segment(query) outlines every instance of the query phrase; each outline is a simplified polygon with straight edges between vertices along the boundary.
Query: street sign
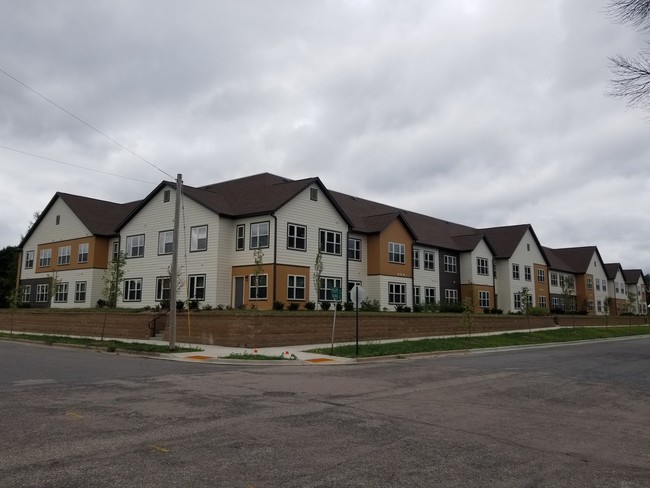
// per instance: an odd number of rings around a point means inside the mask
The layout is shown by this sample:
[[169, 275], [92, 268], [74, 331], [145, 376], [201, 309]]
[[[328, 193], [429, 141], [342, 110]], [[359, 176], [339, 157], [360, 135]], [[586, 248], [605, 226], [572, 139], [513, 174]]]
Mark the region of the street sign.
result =
[[331, 289], [331, 295], [333, 300], [336, 301], [340, 301], [342, 296], [342, 292], [340, 287], [334, 287], [332, 288]]
[[350, 301], [352, 301], [356, 309], [360, 307], [362, 302], [365, 300], [365, 293], [363, 289], [360, 285], [355, 285], [349, 292], [350, 297]]

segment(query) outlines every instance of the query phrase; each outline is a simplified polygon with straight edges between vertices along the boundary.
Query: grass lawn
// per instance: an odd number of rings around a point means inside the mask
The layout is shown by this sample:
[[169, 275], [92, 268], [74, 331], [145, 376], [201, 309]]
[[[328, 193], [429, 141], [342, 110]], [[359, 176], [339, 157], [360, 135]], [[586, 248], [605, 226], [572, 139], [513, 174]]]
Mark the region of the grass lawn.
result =
[[[359, 345], [359, 355], [356, 354], [356, 348], [355, 344], [349, 345], [335, 346], [333, 355], [341, 357], [370, 357], [428, 352], [460, 350], [509, 346], [539, 344], [607, 338], [650, 334], [650, 326], [640, 326], [622, 327], [605, 327], [556, 328], [528, 333], [520, 332], [486, 336], [462, 336], [450, 338], [411, 340], [397, 342], [383, 343], [373, 342]], [[328, 347], [309, 351], [309, 352], [332, 355], [332, 348]]]
[[76, 337], [30, 334], [16, 333], [12, 334], [6, 333], [0, 333], [0, 339], [17, 340], [25, 340], [45, 343], [50, 345], [54, 344], [73, 345], [82, 346], [105, 349], [111, 352], [118, 350], [124, 350], [136, 352], [147, 352], [160, 353], [200, 351], [203, 349], [195, 348], [177, 347], [171, 350], [169, 346], [145, 343], [129, 342], [125, 342], [113, 340], [106, 340], [102, 341], [97, 339]]

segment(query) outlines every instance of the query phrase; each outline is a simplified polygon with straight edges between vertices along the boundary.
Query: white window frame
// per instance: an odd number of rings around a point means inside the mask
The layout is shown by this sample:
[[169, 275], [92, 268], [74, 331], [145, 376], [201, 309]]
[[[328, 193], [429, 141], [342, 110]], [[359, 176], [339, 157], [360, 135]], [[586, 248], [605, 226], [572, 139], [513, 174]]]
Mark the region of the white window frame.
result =
[[415, 269], [419, 269], [420, 267], [420, 250], [418, 249], [414, 249], [413, 252], [413, 268]]
[[445, 289], [445, 299], [446, 303], [450, 304], [453, 303], [459, 303], [458, 289]]
[[57, 259], [57, 265], [69, 265], [71, 260], [71, 245], [63, 246], [58, 248]]
[[540, 283], [545, 283], [546, 279], [546, 274], [544, 269], [538, 269], [537, 272], [537, 282]]
[[304, 301], [306, 296], [306, 277], [303, 275], [288, 275], [287, 286], [287, 299], [290, 301]]
[[198, 252], [207, 251], [208, 241], [208, 226], [206, 225], [197, 226], [191, 227], [190, 232], [190, 252]]
[[388, 242], [388, 259], [390, 263], [399, 264], [405, 264], [405, 244], [394, 242]]
[[513, 294], [513, 301], [514, 309], [517, 310], [521, 310], [522, 301], [521, 298], [521, 293], [519, 292], [517, 292]]
[[140, 302], [142, 299], [142, 278], [130, 278], [124, 280], [124, 285], [123, 302]]
[[550, 273], [550, 277], [551, 285], [552, 286], [556, 287], [559, 286], [558, 274], [556, 273]]
[[255, 222], [250, 224], [250, 238], [249, 249], [256, 249], [269, 248], [270, 244], [270, 221], [265, 221], [261, 222]]
[[246, 226], [244, 224], [240, 224], [236, 226], [236, 246], [235, 244], [236, 251], [241, 251], [245, 250], [245, 230]]
[[361, 239], [349, 237], [348, 240], [348, 259], [354, 261], [362, 261], [362, 243]]
[[414, 294], [414, 305], [420, 305], [421, 301], [421, 287], [419, 286], [414, 286], [413, 292]]
[[137, 234], [139, 235], [127, 236], [126, 241], [126, 258], [140, 258], [144, 257], [145, 245], [145, 234]]
[[526, 265], [524, 265], [524, 280], [527, 281], [532, 281], [532, 270], [530, 266]]
[[307, 227], [303, 225], [291, 223], [287, 223], [287, 249], [294, 250], [303, 251], [307, 251]]
[[427, 304], [435, 304], [436, 302], [436, 288], [434, 287], [425, 287], [424, 303]]
[[457, 260], [456, 256], [445, 254], [443, 258], [444, 262], [444, 268], [445, 272], [452, 273], [456, 273], [457, 271]]
[[54, 303], [67, 303], [68, 299], [68, 289], [69, 287], [67, 282], [62, 282], [57, 285], [54, 295]]
[[74, 303], [85, 303], [87, 294], [87, 281], [76, 281], [75, 284], [75, 290]]
[[478, 275], [489, 276], [489, 260], [486, 258], [481, 257], [477, 257], [476, 259], [477, 265], [477, 273]]
[[29, 303], [31, 299], [31, 285], [24, 285], [22, 288], [22, 303]]
[[51, 265], [51, 259], [52, 251], [51, 247], [46, 249], [42, 249], [40, 250], [39, 259], [39, 267], [50, 267]]
[[543, 308], [547, 308], [547, 297], [543, 295], [542, 295], [538, 297], [538, 306]]
[[512, 266], [512, 278], [516, 280], [520, 280], [520, 268], [519, 264], [513, 263]]
[[424, 251], [423, 256], [423, 269], [431, 271], [435, 271], [435, 252], [431, 251]]
[[188, 284], [189, 300], [198, 301], [205, 301], [206, 293], [206, 274], [199, 274], [195, 275], [188, 275]]
[[158, 242], [158, 255], [168, 255], [173, 253], [174, 243], [174, 231], [172, 230], [159, 231]]
[[171, 296], [171, 276], [160, 276], [156, 278], [155, 301], [160, 302], [164, 300], [170, 300]]
[[478, 299], [479, 307], [482, 308], [489, 308], [491, 307], [490, 298], [490, 292], [488, 291], [483, 291], [479, 290], [478, 295]]
[[79, 243], [78, 254], [78, 263], [87, 263], [89, 258], [89, 244], [87, 243], [81, 243], [80, 245]]
[[35, 253], [34, 250], [30, 250], [25, 252], [25, 259], [24, 261], [25, 265], [25, 269], [33, 269], [34, 265], [34, 257]]
[[49, 285], [47, 284], [37, 284], [35, 300], [36, 303], [47, 303], [49, 299]]
[[342, 234], [341, 232], [324, 229], [319, 229], [319, 248], [321, 252], [325, 254], [338, 255], [342, 255]]
[[389, 304], [396, 305], [406, 305], [406, 283], [388, 282], [388, 296]]
[[249, 289], [249, 299], [253, 301], [256, 300], [262, 301], [268, 299], [268, 274], [265, 273], [257, 275], [251, 274], [249, 280], [250, 284]]
[[321, 277], [319, 285], [319, 301], [333, 301], [332, 294], [331, 292], [332, 288], [341, 288], [342, 284], [342, 279], [337, 277]]

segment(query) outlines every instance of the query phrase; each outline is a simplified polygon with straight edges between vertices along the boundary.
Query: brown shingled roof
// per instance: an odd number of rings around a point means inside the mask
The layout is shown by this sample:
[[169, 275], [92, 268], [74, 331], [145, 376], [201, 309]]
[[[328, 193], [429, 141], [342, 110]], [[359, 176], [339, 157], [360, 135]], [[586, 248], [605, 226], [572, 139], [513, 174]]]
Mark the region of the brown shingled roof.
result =
[[[569, 272], [577, 274], [583, 274], [588, 272], [595, 252], [600, 259], [599, 251], [596, 246], [585, 246], [581, 247], [551, 249], [547, 254], [552, 269]], [[544, 248], [546, 251], [550, 248]]]

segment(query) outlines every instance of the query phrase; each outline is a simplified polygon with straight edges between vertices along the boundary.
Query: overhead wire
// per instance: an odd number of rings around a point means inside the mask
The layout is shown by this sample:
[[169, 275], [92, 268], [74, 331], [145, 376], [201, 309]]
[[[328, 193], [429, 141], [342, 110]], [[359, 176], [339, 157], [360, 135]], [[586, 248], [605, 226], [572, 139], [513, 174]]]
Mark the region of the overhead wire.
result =
[[97, 173], [130, 180], [155, 185], [158, 183], [140, 179], [107, 172], [63, 161], [43, 156], [25, 151], [17, 149], [2, 145], [0, 145], [0, 148], [22, 154], [52, 162], [69, 166]]
[[0, 67], [0, 72], [17, 83], [21, 85], [30, 91], [56, 107], [83, 124], [128, 152], [167, 176], [173, 179], [173, 176], [127, 147], [76, 115], [39, 92], [1, 68]]

